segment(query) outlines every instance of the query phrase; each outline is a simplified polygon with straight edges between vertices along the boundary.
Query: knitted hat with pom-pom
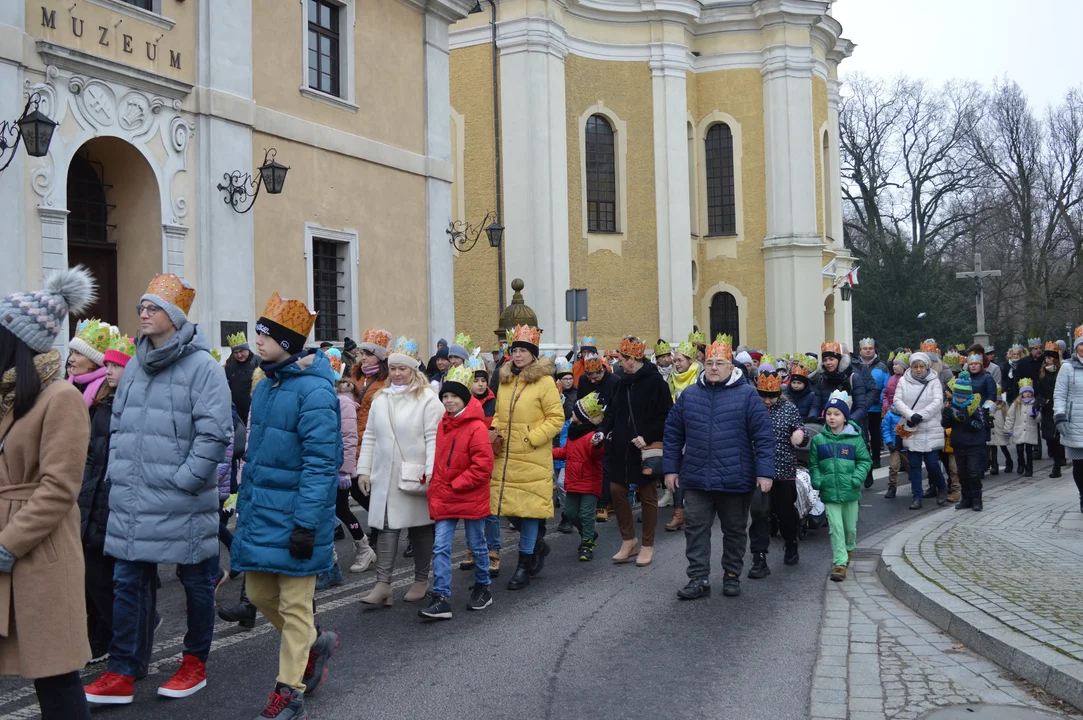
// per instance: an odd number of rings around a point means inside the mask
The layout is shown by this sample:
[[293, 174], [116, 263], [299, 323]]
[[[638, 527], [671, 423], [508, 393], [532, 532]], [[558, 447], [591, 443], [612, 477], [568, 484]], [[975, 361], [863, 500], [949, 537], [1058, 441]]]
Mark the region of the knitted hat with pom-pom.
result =
[[42, 291], [16, 292], [0, 300], [0, 326], [6, 328], [38, 354], [50, 351], [64, 325], [64, 318], [70, 313], [79, 314], [96, 299], [94, 279], [82, 265], [57, 271], [46, 278]]

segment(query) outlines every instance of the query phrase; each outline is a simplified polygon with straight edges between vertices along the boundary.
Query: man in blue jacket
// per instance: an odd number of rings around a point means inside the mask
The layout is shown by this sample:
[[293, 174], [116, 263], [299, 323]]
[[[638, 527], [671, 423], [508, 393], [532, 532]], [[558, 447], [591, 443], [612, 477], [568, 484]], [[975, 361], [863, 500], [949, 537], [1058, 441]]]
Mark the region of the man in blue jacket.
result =
[[740, 577], [746, 545], [750, 510], [756, 489], [761, 498], [770, 492], [775, 474], [774, 459], [775, 438], [769, 413], [754, 388], [745, 381], [742, 371], [734, 367], [730, 342], [724, 336], [706, 349], [704, 374], [680, 395], [665, 424], [663, 462], [666, 486], [673, 492], [679, 486], [685, 490], [685, 532], [689, 582], [677, 593], [680, 600], [696, 599], [710, 594], [711, 527], [715, 516], [719, 518], [723, 533], [723, 595], [732, 597], [740, 594]]
[[238, 526], [231, 550], [231, 572], [245, 572], [248, 598], [281, 633], [277, 685], [260, 717], [293, 720], [305, 718], [304, 695], [318, 690], [326, 680], [327, 665], [339, 642], [334, 632], [319, 632], [314, 623], [314, 594], [317, 575], [330, 570], [333, 564], [333, 542], [338, 474], [343, 458], [340, 410], [329, 360], [323, 352], [305, 348], [305, 341], [316, 317], [298, 300], [283, 300], [275, 293], [257, 324], [256, 346], [266, 378], [259, 383], [252, 398], [249, 440], [238, 500]]
[[875, 384], [875, 391], [868, 399], [868, 414], [867, 425], [871, 441], [870, 448], [870, 453], [872, 457], [872, 468], [877, 469], [881, 467], [881, 435], [879, 431], [881, 424], [881, 409], [883, 392], [892, 373], [889, 367], [880, 358], [878, 354], [875, 340], [870, 337], [860, 340], [860, 359], [862, 368], [873, 383], [867, 385]]

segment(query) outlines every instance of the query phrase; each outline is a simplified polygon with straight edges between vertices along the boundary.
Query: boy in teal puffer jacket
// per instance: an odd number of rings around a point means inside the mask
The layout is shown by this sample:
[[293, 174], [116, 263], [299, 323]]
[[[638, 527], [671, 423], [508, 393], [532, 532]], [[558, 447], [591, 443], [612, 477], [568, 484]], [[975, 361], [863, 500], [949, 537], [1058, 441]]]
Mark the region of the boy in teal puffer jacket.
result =
[[856, 545], [856, 531], [861, 490], [872, 463], [858, 426], [850, 422], [850, 396], [844, 391], [832, 391], [824, 412], [826, 425], [823, 431], [813, 438], [809, 453], [809, 469], [813, 487], [818, 490], [824, 503], [829, 524], [833, 558], [830, 580], [838, 582], [845, 580], [850, 554]]

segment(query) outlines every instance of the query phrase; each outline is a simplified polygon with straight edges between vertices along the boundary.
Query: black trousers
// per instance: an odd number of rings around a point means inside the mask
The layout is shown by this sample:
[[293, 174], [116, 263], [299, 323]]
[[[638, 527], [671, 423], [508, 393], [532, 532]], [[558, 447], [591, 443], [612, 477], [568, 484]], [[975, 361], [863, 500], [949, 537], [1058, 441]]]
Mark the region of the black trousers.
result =
[[1081, 508], [1083, 508], [1083, 460], [1072, 460], [1073, 472], [1073, 478], [1080, 496]]
[[954, 452], [961, 489], [961, 495], [962, 499], [973, 498], [981, 499], [982, 494], [981, 465], [981, 454], [982, 446], [968, 446], [964, 447], [955, 447]]
[[337, 492], [336, 503], [336, 517], [345, 524], [353, 540], [359, 540], [364, 537], [364, 533], [358, 520], [352, 511], [349, 506], [350, 489], [344, 489], [340, 488]]
[[35, 679], [34, 684], [41, 712], [41, 720], [90, 720], [91, 716], [79, 672], [74, 671], [65, 674]]
[[881, 467], [882, 440], [881, 427], [881, 413], [877, 413], [869, 412], [867, 416], [867, 427], [870, 440], [872, 468], [877, 469]]
[[[370, 497], [361, 492], [359, 485], [358, 476], [352, 479], [352, 485], [348, 492], [352, 498], [368, 512], [370, 505]], [[370, 545], [375, 548], [379, 532], [376, 527], [377, 523], [372, 523], [370, 518], [370, 529], [368, 535], [370, 541]]]
[[84, 547], [85, 579], [85, 592], [87, 609], [88, 633], [93, 656], [98, 656], [108, 651], [112, 641], [113, 627], [114, 582], [113, 578], [115, 559], [105, 555], [101, 550]]
[[754, 493], [750, 509], [751, 522], [749, 531], [751, 553], [769, 553], [770, 537], [770, 519], [773, 514], [778, 519], [780, 534], [787, 543], [796, 543], [799, 530], [800, 520], [795, 504], [797, 497], [796, 482], [792, 480], [782, 481], [775, 480], [768, 495], [761, 503], [758, 488]]

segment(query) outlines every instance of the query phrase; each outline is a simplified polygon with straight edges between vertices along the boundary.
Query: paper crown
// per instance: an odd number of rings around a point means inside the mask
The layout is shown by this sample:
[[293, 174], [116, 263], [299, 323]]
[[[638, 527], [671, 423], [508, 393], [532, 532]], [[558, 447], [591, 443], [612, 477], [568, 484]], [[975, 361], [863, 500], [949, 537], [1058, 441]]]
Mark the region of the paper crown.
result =
[[688, 337], [688, 342], [694, 345], [702, 346], [707, 344], [707, 337], [705, 333], [701, 331], [692, 331]]
[[988, 354], [996, 352], [995, 351], [995, 346], [991, 344], [987, 344], [989, 345], [984, 345], [983, 349], [984, 353]]
[[389, 354], [395, 354], [407, 356], [417, 361], [419, 360], [419, 346], [416, 341], [406, 337], [399, 337], [389, 350]]
[[488, 377], [488, 371], [484, 361], [477, 357], [473, 357], [464, 362], [464, 367], [466, 367], [476, 374], [481, 373]]
[[766, 353], [761, 356], [760, 361], [760, 366], [769, 365], [776, 368], [779, 364], [778, 360], [773, 356], [769, 353]]
[[585, 336], [581, 338], [580, 345], [580, 349], [588, 349], [590, 348], [597, 349], [597, 339], [592, 336]]
[[852, 400], [850, 395], [845, 390], [836, 390], [830, 393], [828, 404], [834, 401], [843, 402], [848, 407], [852, 407]]
[[691, 359], [696, 359], [697, 355], [697, 349], [691, 342], [685, 341], [678, 345], [675, 352]]
[[946, 365], [951, 368], [954, 369], [961, 367], [962, 362], [962, 358], [954, 348], [950, 348], [944, 355], [943, 360]]
[[859, 345], [864, 346], [868, 345], [871, 346], [875, 346], [876, 344], [875, 340], [871, 337], [868, 337], [861, 339]]
[[901, 352], [896, 354], [894, 360], [899, 362], [903, 366], [909, 366], [910, 353], [906, 352]]
[[821, 343], [821, 355], [829, 354], [834, 354], [841, 357], [842, 351], [840, 343], [836, 341], [830, 341]]
[[605, 407], [601, 402], [597, 392], [592, 392], [587, 395], [578, 401], [577, 406], [581, 413], [593, 424], [598, 424], [604, 415]]
[[955, 349], [961, 354], [966, 352], [967, 345], [963, 344], [964, 343], [959, 343], [955, 345]]
[[1021, 393], [1025, 391], [1033, 392], [1034, 388], [1034, 384], [1032, 379], [1028, 378], [1024, 378], [1018, 381], [1019, 392]]
[[195, 289], [172, 273], [166, 274], [158, 273], [152, 280], [145, 294], [156, 296], [180, 309], [186, 316], [189, 312], [195, 297]]
[[386, 349], [391, 345], [392, 339], [391, 335], [387, 330], [379, 329], [367, 329], [364, 334], [361, 344], [367, 344], [381, 347]]
[[76, 336], [68, 343], [71, 349], [85, 356], [100, 367], [104, 361], [104, 354], [109, 348], [111, 341], [120, 334], [118, 329], [97, 319], [88, 319], [78, 323], [76, 327]]
[[540, 345], [542, 331], [535, 327], [524, 325], [517, 325], [512, 329], [508, 330], [507, 335], [509, 344], [520, 343], [526, 343], [536, 347]]
[[1044, 352], [1048, 353], [1050, 352], [1057, 353], [1059, 356], [1060, 349], [1055, 341], [1046, 341], [1044, 348]]
[[325, 352], [330, 363], [332, 371], [335, 374], [336, 380], [340, 380], [343, 375], [344, 366], [341, 351], [336, 348], [332, 348]]
[[269, 301], [263, 313], [263, 317], [304, 338], [308, 337], [318, 313], [310, 312], [303, 302], [299, 300], [289, 300], [282, 298], [276, 291]]
[[984, 363], [984, 357], [980, 354], [975, 353], [973, 354], [967, 355], [966, 360], [967, 364], [974, 363]]
[[927, 353], [939, 354], [939, 349], [936, 340], [932, 338], [930, 338], [923, 341], [920, 345], [920, 352]]
[[660, 339], [654, 347], [655, 356], [658, 357], [672, 354], [673, 351], [670, 343]]
[[472, 385], [474, 378], [474, 371], [465, 365], [449, 368], [444, 379], [444, 384], [453, 383], [457, 383], [469, 389]]
[[583, 363], [585, 372], [590, 373], [598, 372], [604, 368], [604, 361], [602, 357], [596, 353], [587, 353], [583, 359]]
[[707, 360], [716, 359], [721, 359], [732, 362], [733, 357], [732, 344], [732, 336], [723, 334], [719, 334], [714, 342], [706, 348], [705, 357]]
[[558, 378], [564, 375], [573, 375], [573, 366], [569, 361], [563, 358], [560, 358], [555, 361], [555, 374]]
[[1042, 345], [1042, 340], [1039, 338], [1028, 338], [1028, 346], [1031, 348], [1040, 348]]
[[209, 350], [209, 354], [214, 358], [216, 362], [221, 363], [221, 352], [216, 348]]
[[625, 336], [622, 340], [617, 351], [622, 355], [636, 359], [643, 359], [646, 349], [646, 343], [642, 341], [637, 337], [633, 336]]
[[227, 344], [232, 349], [248, 345], [245, 332], [239, 332], [227, 336]]
[[1074, 340], [1078, 340], [1083, 337], [1083, 324], [1074, 329]]
[[453, 344], [462, 347], [469, 354], [473, 353], [475, 347], [471, 337], [463, 333], [458, 333], [454, 339]]
[[124, 354], [130, 358], [135, 356], [136, 349], [132, 339], [123, 334], [119, 334], [112, 338], [108, 347], [107, 352], [114, 352]]
[[1022, 344], [1016, 343], [1011, 345], [1009, 349], [1010, 351], [1023, 352], [1026, 348]]
[[780, 373], [776, 372], [761, 372], [756, 380], [757, 389], [760, 393], [775, 394], [781, 393], [782, 382]]

